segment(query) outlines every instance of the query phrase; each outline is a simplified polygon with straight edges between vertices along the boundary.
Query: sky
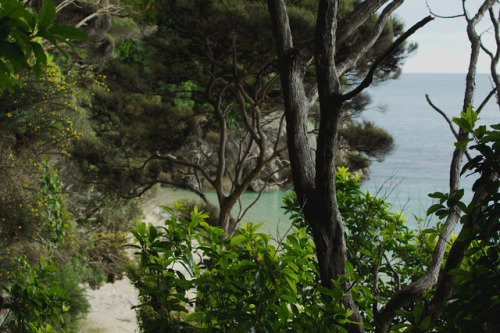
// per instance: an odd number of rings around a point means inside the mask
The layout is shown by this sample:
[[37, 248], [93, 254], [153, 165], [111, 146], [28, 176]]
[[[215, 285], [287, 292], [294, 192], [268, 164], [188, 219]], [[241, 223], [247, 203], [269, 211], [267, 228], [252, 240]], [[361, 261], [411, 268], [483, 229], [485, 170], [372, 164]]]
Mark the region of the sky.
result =
[[[470, 44], [467, 37], [465, 19], [462, 17], [450, 19], [436, 18], [414, 34], [409, 40], [418, 43], [418, 50], [406, 61], [402, 72], [411, 73], [463, 73], [467, 71], [470, 54]], [[407, 29], [430, 13], [426, 4], [426, 0], [407, 0], [394, 12], [404, 23]], [[435, 14], [442, 16], [452, 16], [462, 13], [461, 0], [427, 0], [429, 6]], [[477, 71], [484, 73], [489, 72], [489, 62], [487, 56], [482, 56]], [[476, 13], [475, 9], [484, 1], [470, 0], [466, 3], [471, 14]], [[481, 26], [477, 30], [479, 34], [489, 28], [489, 16], [486, 15]]]

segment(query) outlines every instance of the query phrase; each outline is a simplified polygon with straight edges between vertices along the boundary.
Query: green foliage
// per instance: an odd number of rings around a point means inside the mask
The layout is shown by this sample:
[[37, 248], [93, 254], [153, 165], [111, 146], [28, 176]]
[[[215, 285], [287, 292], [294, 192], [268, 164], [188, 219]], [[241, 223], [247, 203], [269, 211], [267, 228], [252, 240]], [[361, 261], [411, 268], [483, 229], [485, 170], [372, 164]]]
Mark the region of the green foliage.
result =
[[351, 170], [355, 171], [364, 169], [369, 167], [371, 163], [370, 159], [362, 153], [358, 152], [354, 152], [352, 153], [347, 153], [345, 160], [342, 164], [344, 164]]
[[443, 332], [466, 332], [472, 330], [479, 332], [497, 332], [500, 328], [500, 321], [497, 316], [500, 311], [500, 247], [500, 207], [499, 203], [500, 173], [499, 159], [500, 153], [500, 124], [491, 125], [489, 130], [486, 126], [477, 126], [478, 115], [470, 106], [466, 111], [461, 113], [461, 117], [452, 121], [472, 137], [456, 143], [457, 149], [463, 148], [469, 143], [473, 143], [470, 148], [478, 153], [463, 166], [462, 173], [478, 174], [478, 178], [471, 188], [477, 197], [482, 197], [479, 201], [473, 200], [467, 205], [461, 201], [464, 190], [455, 191], [450, 194], [435, 193], [431, 196], [439, 199], [439, 203], [429, 208], [429, 214], [435, 213], [440, 218], [446, 217], [456, 204], [464, 213], [460, 220], [464, 225], [464, 229], [455, 241], [465, 243], [470, 243], [460, 269], [454, 269], [449, 273], [456, 276], [456, 282], [455, 291], [443, 316], [441, 324]]
[[13, 237], [9, 239], [5, 219], [1, 231], [1, 244], [0, 289], [4, 297], [2, 308], [8, 309], [7, 315], [1, 325], [0, 330], [8, 328], [11, 332], [32, 332], [69, 331], [75, 328], [73, 325], [77, 318], [88, 310], [88, 304], [83, 294], [83, 290], [78, 284], [82, 282], [82, 276], [74, 273], [75, 265], [71, 268], [67, 267], [68, 262], [79, 265], [75, 255], [75, 237], [72, 233], [73, 227], [65, 207], [65, 198], [61, 192], [62, 184], [57, 178], [57, 174], [50, 163], [46, 161], [40, 168], [41, 176], [33, 172], [34, 180], [38, 180], [38, 193], [30, 198], [36, 202], [31, 202], [27, 198], [19, 204], [19, 209], [3, 200], [6, 211], [2, 211], [4, 217], [13, 219], [14, 215], [7, 215], [6, 212], [17, 210], [16, 222], [20, 224]]
[[383, 160], [384, 156], [390, 153], [394, 148], [394, 144], [392, 136], [388, 132], [376, 126], [371, 122], [365, 120], [364, 122], [351, 125], [339, 129], [339, 135], [344, 139], [345, 139], [349, 146], [360, 152], [362, 152], [371, 157], [373, 157], [380, 161]]
[[[405, 225], [406, 219], [400, 212], [391, 212], [391, 205], [384, 200], [373, 196], [368, 191], [364, 193], [360, 191], [359, 175], [353, 175], [345, 168], [338, 168], [336, 175], [337, 200], [346, 230], [346, 242], [349, 262], [346, 268], [351, 279], [353, 296], [364, 318], [365, 329], [374, 329], [374, 318], [373, 308], [374, 304], [384, 304], [401, 286], [414, 280], [423, 274], [430, 259], [435, 240], [420, 229], [412, 230]], [[285, 210], [295, 222], [304, 227], [306, 223], [303, 219], [297, 199], [294, 193], [285, 197]], [[394, 324], [407, 323], [408, 318], [400, 315], [395, 318]], [[411, 311], [417, 302], [406, 305], [405, 311]]]
[[64, 321], [63, 313], [69, 310], [68, 304], [71, 300], [68, 294], [68, 290], [60, 285], [60, 279], [56, 273], [57, 269], [52, 262], [46, 262], [42, 255], [37, 267], [32, 267], [22, 256], [19, 260], [19, 269], [15, 273], [14, 280], [5, 288], [9, 296], [8, 302], [2, 306], [9, 310], [7, 318], [4, 320], [0, 329], [8, 328], [10, 332], [47, 332], [58, 331], [63, 327]]
[[[60, 209], [61, 205], [57, 197], [62, 194], [53, 192], [56, 180], [50, 176], [51, 172], [43, 162], [44, 157], [49, 154], [58, 155], [69, 155], [69, 148], [73, 139], [78, 138], [80, 134], [74, 129], [72, 118], [77, 112], [70, 95], [73, 87], [61, 74], [57, 66], [49, 64], [44, 74], [37, 78], [30, 72], [19, 72], [19, 80], [22, 84], [13, 88], [11, 92], [5, 92], [1, 97], [0, 125], [2, 150], [0, 154], [0, 174], [3, 180], [0, 186], [0, 213], [2, 220], [0, 240], [7, 242], [25, 239], [36, 239], [40, 233], [44, 234], [56, 232], [62, 233], [66, 222], [55, 222], [62, 216], [52, 216], [53, 208]], [[47, 236], [47, 239], [55, 239], [60, 236]]]
[[[251, 223], [242, 226], [233, 237], [228, 237], [219, 229], [205, 223], [207, 216], [195, 208], [187, 215], [180, 215], [174, 210], [164, 207], [171, 215], [163, 227], [141, 224], [132, 231], [139, 244], [140, 265], [131, 275], [143, 298], [137, 313], [144, 331], [174, 331], [216, 328], [221, 331], [248, 330], [265, 331], [342, 331], [349, 315], [339, 302], [343, 299], [342, 283], [349, 281], [353, 295], [363, 315], [365, 328], [374, 329], [373, 306], [386, 302], [399, 288], [422, 274], [429, 259], [434, 244], [425, 233], [408, 229], [404, 223], [406, 219], [399, 213], [391, 213], [389, 203], [360, 191], [359, 176], [353, 176], [344, 168], [339, 168], [336, 178], [338, 203], [346, 226], [349, 262], [346, 267], [348, 276], [341, 276], [332, 290], [321, 287], [314, 246], [309, 227], [304, 220], [294, 191], [284, 197], [284, 207], [292, 222], [291, 232], [277, 243], [271, 242], [269, 236], [258, 232], [258, 227]], [[396, 324], [408, 324], [409, 319], [402, 314], [395, 319]], [[415, 302], [405, 306], [405, 311], [414, 312]], [[176, 209], [185, 209], [180, 203]]]
[[[41, 75], [43, 70], [47, 64], [47, 56], [42, 46], [42, 39], [46, 39], [59, 49], [64, 55], [65, 53], [59, 45], [61, 42], [69, 44], [66, 39], [82, 40], [88, 37], [82, 31], [71, 26], [63, 25], [54, 25], [52, 24], [56, 16], [56, 10], [54, 5], [51, 0], [45, 0], [39, 14], [37, 15], [27, 8], [24, 2], [17, 0], [0, 0], [0, 94], [6, 88], [12, 91], [12, 86], [21, 84], [15, 75], [15, 71], [27, 68], [32, 68], [37, 75]], [[29, 63], [32, 56], [35, 59], [34, 64]]]
[[143, 158], [159, 152], [163, 153], [170, 153], [184, 143], [189, 132], [189, 121], [183, 121], [192, 114], [190, 109], [183, 105], [175, 107], [161, 103], [160, 97], [137, 94], [132, 94], [118, 91], [112, 93], [103, 90], [96, 91], [90, 112], [92, 131], [76, 143], [71, 153], [73, 157], [81, 166], [87, 174], [101, 181], [105, 179], [119, 191], [127, 194], [127, 187], [133, 182], [137, 184], [145, 183], [155, 178], [165, 170], [161, 163], [150, 163], [147, 168], [140, 168], [144, 162]]
[[[292, 233], [275, 245], [271, 244], [269, 235], [258, 233], [259, 226], [251, 223], [242, 226], [233, 237], [227, 237], [221, 229], [209, 226], [204, 220], [207, 216], [196, 208], [187, 216], [178, 216], [175, 210], [163, 207], [172, 217], [165, 222], [165, 227], [156, 227], [142, 223], [131, 231], [139, 243], [140, 266], [130, 275], [142, 298], [138, 313], [142, 330], [146, 332], [205, 331], [212, 328], [221, 331], [310, 331], [325, 332], [337, 329], [344, 332], [341, 325], [347, 323], [350, 313], [344, 309], [340, 302], [343, 296], [341, 281], [336, 281], [338, 287], [332, 290], [320, 287], [319, 276], [314, 258], [314, 245], [304, 228], [294, 228]], [[188, 312], [188, 304], [194, 307]], [[182, 209], [182, 203], [176, 207]]]

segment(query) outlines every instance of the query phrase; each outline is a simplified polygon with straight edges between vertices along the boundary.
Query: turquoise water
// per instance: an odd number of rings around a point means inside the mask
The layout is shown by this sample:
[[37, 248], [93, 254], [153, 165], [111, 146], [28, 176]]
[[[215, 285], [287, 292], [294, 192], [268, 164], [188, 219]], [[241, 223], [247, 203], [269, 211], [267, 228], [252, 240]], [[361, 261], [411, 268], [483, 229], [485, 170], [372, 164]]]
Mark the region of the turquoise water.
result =
[[[441, 108], [449, 117], [458, 116], [461, 109], [465, 85], [464, 74], [403, 74], [399, 80], [391, 81], [369, 89], [368, 91], [372, 98], [372, 103], [367, 111], [363, 113], [362, 118], [372, 121], [393, 135], [396, 145], [395, 151], [382, 162], [372, 162], [370, 179], [363, 182], [362, 188], [371, 192], [376, 193], [394, 203], [393, 211], [401, 210], [409, 219], [409, 225], [415, 225], [413, 214], [424, 218], [427, 208], [433, 203], [426, 194], [437, 191], [447, 192], [449, 166], [454, 147], [454, 138], [442, 117], [427, 104], [425, 94], [429, 94], [434, 104]], [[250, 220], [255, 223], [266, 222], [261, 230], [274, 235], [283, 234], [289, 229], [289, 223], [281, 208], [283, 191], [262, 193], [260, 199], [243, 218], [244, 223]], [[181, 198], [198, 198], [188, 191], [174, 191], [170, 189], [164, 189], [158, 195], [158, 203], [167, 204]], [[493, 100], [488, 105], [480, 116], [480, 122], [486, 124], [500, 123], [498, 107]], [[487, 75], [480, 75], [476, 80], [478, 102], [486, 96], [491, 86]], [[249, 191], [242, 198], [242, 206], [247, 207], [258, 194]], [[469, 198], [472, 179], [465, 179], [463, 185]], [[215, 193], [208, 193], [208, 198], [216, 204]], [[232, 214], [237, 215], [239, 209], [236, 207]]]
[[[281, 207], [285, 192], [281, 190], [270, 192], [264, 192], [259, 199], [248, 211], [243, 217], [242, 222], [247, 223], [250, 221], [256, 224], [261, 222], [265, 222], [260, 231], [270, 234], [277, 237], [281, 235], [285, 235], [290, 227], [289, 219], [284, 215], [284, 211]], [[162, 205], [170, 205], [175, 201], [185, 199], [200, 202], [199, 197], [193, 193], [185, 190], [180, 190], [169, 188], [159, 188], [152, 198], [148, 199], [149, 203], [157, 206]], [[246, 192], [241, 199], [241, 207], [244, 209], [254, 202], [258, 195], [256, 192]], [[212, 203], [217, 204], [217, 199], [216, 194], [212, 192], [207, 192], [207, 197]], [[240, 207], [238, 204], [233, 210], [233, 216], [237, 216], [240, 212]]]

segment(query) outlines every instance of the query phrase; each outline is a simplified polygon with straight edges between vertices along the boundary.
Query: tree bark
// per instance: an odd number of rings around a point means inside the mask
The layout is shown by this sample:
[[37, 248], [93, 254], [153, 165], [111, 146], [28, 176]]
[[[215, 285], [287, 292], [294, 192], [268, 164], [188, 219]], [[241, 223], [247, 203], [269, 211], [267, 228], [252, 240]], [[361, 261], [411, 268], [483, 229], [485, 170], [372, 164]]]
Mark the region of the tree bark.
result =
[[[310, 104], [304, 91], [303, 78], [307, 61], [306, 57], [301, 57], [301, 51], [294, 48], [292, 35], [284, 1], [269, 0], [268, 4], [279, 61], [287, 124], [288, 147], [295, 190], [306, 220], [311, 226], [317, 254], [322, 286], [333, 288], [332, 281], [340, 275], [346, 275], [346, 263], [347, 259], [345, 234], [341, 215], [338, 209], [335, 185], [335, 156], [337, 129], [342, 106], [346, 99], [342, 94], [340, 83], [340, 75], [350, 67], [354, 66], [356, 61], [348, 62], [339, 69], [335, 61], [335, 55], [337, 40], [343, 40], [351, 34], [367, 19], [388, 0], [380, 0], [364, 1], [352, 11], [340, 24], [337, 31], [337, 18], [338, 0], [319, 0], [315, 32], [315, 44], [314, 53], [320, 109], [320, 122], [317, 142], [316, 163], [314, 164], [308, 139], [307, 126], [307, 117]], [[355, 311], [349, 319], [362, 323], [362, 318], [348, 289], [346, 284], [343, 289], [346, 293], [343, 302], [346, 308]], [[371, 34], [362, 46], [356, 50], [355, 59], [368, 50], [382, 30], [378, 29], [378, 33]], [[396, 0], [384, 12], [378, 24], [380, 28], [391, 12], [401, 4], [402, 0]], [[364, 326], [355, 324], [347, 326], [350, 332], [364, 332]], [[338, 30], [342, 35], [337, 37]]]
[[[318, 86], [320, 109], [320, 123], [317, 141], [315, 190], [314, 199], [305, 205], [304, 214], [307, 221], [311, 224], [323, 286], [333, 288], [332, 281], [340, 275], [347, 275], [345, 266], [347, 259], [345, 235], [342, 218], [337, 204], [335, 182], [335, 157], [337, 129], [344, 101], [342, 97], [340, 82], [335, 62], [337, 17], [338, 1], [334, 0], [319, 1], [316, 25], [314, 58], [316, 67], [316, 77]], [[362, 323], [363, 321], [346, 283], [343, 288], [346, 292], [343, 302], [346, 308], [354, 311], [350, 318], [353, 321]], [[363, 324], [349, 326], [349, 332], [364, 332]]]
[[313, 158], [311, 153], [307, 127], [308, 119], [308, 102], [303, 84], [303, 75], [305, 64], [299, 55], [298, 50], [294, 49], [293, 40], [285, 5], [282, 0], [276, 1], [269, 0], [268, 6], [271, 17], [273, 30], [280, 67], [280, 75], [283, 92], [285, 115], [286, 119], [287, 141], [293, 181], [298, 200], [302, 206], [307, 202], [314, 190], [314, 186], [315, 172]]
[[[308, 140], [307, 125], [308, 110], [310, 105], [304, 90], [303, 77], [307, 64], [306, 52], [294, 49], [292, 36], [284, 0], [269, 0], [268, 4], [279, 61], [287, 124], [288, 147], [295, 190], [306, 220], [311, 226], [317, 254], [320, 274], [323, 286], [333, 288], [333, 281], [340, 275], [346, 275], [346, 263], [347, 259], [345, 234], [341, 215], [338, 209], [335, 185], [335, 156], [337, 129], [343, 103], [367, 87], [370, 81], [365, 85], [347, 95], [342, 94], [340, 76], [355, 65], [357, 59], [369, 49], [381, 33], [383, 25], [390, 15], [403, 1], [395, 0], [390, 3], [379, 17], [377, 28], [372, 34], [368, 34], [351, 56], [353, 60], [339, 65], [335, 63], [336, 46], [338, 42], [346, 39], [374, 13], [390, 0], [370, 0], [361, 2], [356, 8], [341, 21], [337, 21], [338, 0], [319, 0], [316, 24], [314, 56], [316, 71], [316, 77], [320, 108], [320, 122], [317, 140], [316, 163], [314, 164]], [[344, 306], [354, 312], [349, 319], [362, 324], [362, 319], [347, 285], [344, 285], [345, 296], [343, 300]], [[363, 325], [352, 324], [347, 327], [350, 332], [364, 332]], [[402, 43], [409, 35], [428, 22], [428, 18], [395, 43]], [[373, 74], [381, 60], [376, 62], [369, 74]]]

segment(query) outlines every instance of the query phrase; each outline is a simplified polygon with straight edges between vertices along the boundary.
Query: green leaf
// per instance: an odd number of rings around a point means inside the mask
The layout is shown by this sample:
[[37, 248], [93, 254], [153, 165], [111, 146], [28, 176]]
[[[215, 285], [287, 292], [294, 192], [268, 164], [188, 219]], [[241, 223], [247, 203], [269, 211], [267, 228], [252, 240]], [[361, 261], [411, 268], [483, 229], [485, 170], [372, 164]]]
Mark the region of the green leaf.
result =
[[320, 292], [325, 295], [327, 295], [331, 297], [335, 300], [341, 300], [344, 294], [342, 288], [338, 287], [332, 289], [320, 286], [316, 289]]
[[13, 19], [17, 19], [20, 18], [25, 10], [21, 1], [7, 1], [6, 2], [2, 2], [2, 9], [0, 12], [0, 19], [4, 17], [8, 17]]
[[23, 68], [28, 66], [25, 55], [22, 49], [17, 45], [12, 43], [0, 41], [0, 57], [2, 57], [9, 61], [16, 68]]
[[5, 63], [1, 58], [0, 60], [0, 74], [9, 74], [10, 72], [9, 68], [8, 68]]
[[432, 316], [428, 315], [420, 322], [419, 328], [423, 331], [427, 331], [429, 329], [431, 322], [431, 317]]
[[456, 190], [450, 193], [450, 196], [447, 203], [448, 207], [451, 207], [449, 208], [456, 206], [457, 204], [463, 196], [464, 194], [464, 189], [459, 189], [461, 190]]
[[56, 10], [54, 5], [52, 1], [50, 0], [43, 0], [43, 5], [41, 10], [38, 16], [38, 20], [39, 28], [41, 30], [48, 28], [51, 25], [54, 20], [56, 16]]
[[291, 268], [296, 272], [298, 272], [299, 268], [298, 267], [295, 263], [291, 262], [289, 262], [287, 263], [290, 268]]
[[149, 227], [149, 237], [151, 242], [152, 242], [157, 238], [158, 232], [155, 226], [151, 225]]
[[474, 111], [472, 106], [469, 106], [466, 111], [466, 119], [472, 128], [475, 127], [475, 124], [478, 118], [477, 115], [478, 114]]
[[364, 254], [370, 257], [372, 256], [371, 252], [369, 250], [365, 249], [361, 249], [358, 251], [362, 254]]
[[441, 192], [436, 192], [432, 193], [428, 194], [428, 195], [430, 198], [441, 199], [446, 199], [447, 196]]
[[228, 266], [228, 258], [224, 256], [222, 256], [219, 261], [220, 267], [224, 270], [226, 270]]
[[472, 139], [467, 139], [465, 140], [459, 141], [454, 144], [456, 148], [456, 149], [460, 149], [464, 147], [469, 143], [474, 140]]
[[462, 269], [452, 268], [454, 269], [450, 269], [448, 272], [449, 275], [458, 276], [468, 276], [471, 274], [467, 271]]
[[349, 277], [353, 279], [353, 280], [356, 279], [355, 272], [353, 265], [349, 262], [348, 261], [345, 263], [346, 271]]
[[280, 297], [284, 300], [291, 304], [295, 303], [296, 301], [297, 303], [297, 299], [295, 295], [294, 296], [287, 294], [282, 294]]
[[371, 299], [373, 298], [373, 294], [371, 292], [366, 286], [362, 286], [362, 288], [363, 292], [366, 297]]
[[54, 35], [49, 31], [48, 30], [44, 30], [39, 32], [39, 36], [44, 38], [46, 39], [54, 45], [61, 53], [64, 57], [68, 57], [67, 53], [58, 45], [58, 37]]
[[431, 215], [437, 211], [443, 208], [444, 208], [444, 206], [440, 204], [436, 204], [432, 205], [432, 206], [428, 208], [427, 212], [427, 216]]
[[297, 291], [297, 288], [295, 282], [291, 279], [290, 279], [289, 275], [285, 275], [285, 278], [293, 291], [296, 295]]
[[475, 136], [479, 139], [480, 139], [486, 134], [487, 130], [485, 125], [480, 125], [475, 131]]
[[247, 238], [243, 235], [236, 235], [230, 239], [230, 245], [233, 246], [237, 244], [239, 244], [245, 241], [246, 239]]
[[416, 305], [413, 310], [412, 313], [415, 320], [415, 322], [419, 322], [424, 309], [424, 306], [420, 303]]
[[79, 29], [69, 25], [64, 25], [60, 24], [62, 25], [56, 25], [52, 26], [48, 29], [50, 33], [65, 39], [69, 39], [79, 41], [88, 39], [88, 37], [86, 33]]
[[469, 133], [473, 132], [473, 128], [472, 127], [466, 119], [454, 117], [453, 120], [454, 123], [457, 124], [460, 128]]

